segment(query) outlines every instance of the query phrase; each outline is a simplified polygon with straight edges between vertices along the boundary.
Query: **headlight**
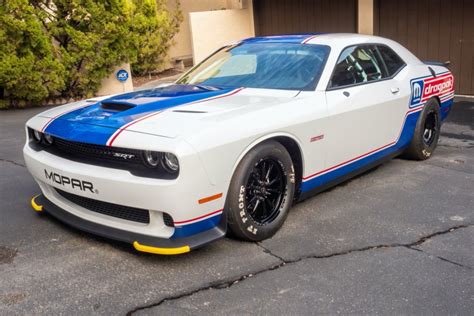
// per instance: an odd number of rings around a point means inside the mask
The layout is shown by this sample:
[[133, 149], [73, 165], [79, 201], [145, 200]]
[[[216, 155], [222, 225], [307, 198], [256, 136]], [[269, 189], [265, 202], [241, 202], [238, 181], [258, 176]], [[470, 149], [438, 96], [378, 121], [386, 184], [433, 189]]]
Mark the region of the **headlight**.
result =
[[166, 153], [163, 155], [162, 162], [163, 166], [168, 172], [173, 173], [177, 172], [179, 169], [179, 163], [177, 158], [174, 154], [170, 153]]
[[144, 151], [143, 154], [145, 165], [150, 168], [156, 168], [158, 165], [160, 161], [161, 155], [161, 153], [152, 151]]
[[53, 137], [49, 134], [43, 134], [43, 137], [46, 144], [51, 145], [53, 142]]
[[33, 130], [33, 137], [35, 141], [35, 142], [40, 143], [42, 141], [42, 137], [43, 137], [42, 133], [37, 130]]

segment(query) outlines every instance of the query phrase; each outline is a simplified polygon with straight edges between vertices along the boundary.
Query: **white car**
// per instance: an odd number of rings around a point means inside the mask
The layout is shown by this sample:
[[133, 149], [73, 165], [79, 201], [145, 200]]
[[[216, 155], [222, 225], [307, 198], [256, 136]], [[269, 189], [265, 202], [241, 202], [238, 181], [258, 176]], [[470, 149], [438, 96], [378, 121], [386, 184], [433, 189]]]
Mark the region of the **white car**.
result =
[[224, 236], [228, 230], [243, 240], [259, 241], [272, 236], [281, 227], [293, 204], [400, 154], [419, 160], [430, 158], [437, 144], [441, 124], [451, 108], [454, 92], [453, 76], [443, 64], [422, 62], [400, 44], [385, 38], [352, 34], [312, 34], [251, 38], [222, 48], [189, 71], [173, 84], [153, 89], [82, 101], [51, 109], [32, 118], [26, 123], [27, 136], [24, 157], [28, 169], [43, 192], [32, 200], [32, 206], [84, 231], [133, 244], [138, 251], [165, 254], [183, 253]]

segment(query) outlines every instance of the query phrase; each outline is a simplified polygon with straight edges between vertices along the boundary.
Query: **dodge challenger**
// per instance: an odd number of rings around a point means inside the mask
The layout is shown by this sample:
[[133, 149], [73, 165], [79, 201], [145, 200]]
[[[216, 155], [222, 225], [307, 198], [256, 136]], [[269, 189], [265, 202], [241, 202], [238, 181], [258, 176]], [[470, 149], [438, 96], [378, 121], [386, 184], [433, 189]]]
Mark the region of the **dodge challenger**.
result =
[[442, 123], [450, 111], [454, 94], [454, 78], [444, 64], [421, 61], [400, 44], [385, 38], [352, 34], [310, 34], [251, 38], [223, 47], [191, 69], [175, 82], [147, 90], [85, 100], [50, 109], [31, 118], [26, 124], [27, 140], [23, 150], [26, 165], [42, 192], [30, 201], [33, 208], [81, 230], [131, 244], [138, 251], [160, 254], [181, 254], [221, 238], [228, 232], [242, 240], [259, 241], [273, 236], [283, 224], [293, 204], [399, 155], [416, 160], [428, 159], [436, 148]]

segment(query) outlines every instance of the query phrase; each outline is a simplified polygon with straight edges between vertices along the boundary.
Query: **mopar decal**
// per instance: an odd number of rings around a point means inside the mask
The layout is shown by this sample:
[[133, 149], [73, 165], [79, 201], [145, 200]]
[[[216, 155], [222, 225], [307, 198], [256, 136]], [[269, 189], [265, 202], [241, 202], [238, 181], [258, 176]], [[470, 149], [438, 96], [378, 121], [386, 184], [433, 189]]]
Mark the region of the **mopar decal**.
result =
[[66, 187], [67, 186], [71, 187], [73, 189], [78, 189], [82, 191], [89, 191], [93, 193], [97, 193], [97, 192], [94, 188], [93, 183], [86, 181], [68, 177], [58, 174], [59, 173], [50, 172], [45, 169], [44, 170], [46, 179]]
[[411, 82], [411, 93], [410, 108], [415, 106], [423, 103], [433, 96], [441, 96], [454, 91], [454, 77], [449, 73], [444, 75], [439, 75], [438, 77], [434, 77], [430, 76], [413, 80]]
[[423, 87], [423, 80], [419, 80], [412, 83], [412, 99], [411, 104], [417, 104], [421, 102]]

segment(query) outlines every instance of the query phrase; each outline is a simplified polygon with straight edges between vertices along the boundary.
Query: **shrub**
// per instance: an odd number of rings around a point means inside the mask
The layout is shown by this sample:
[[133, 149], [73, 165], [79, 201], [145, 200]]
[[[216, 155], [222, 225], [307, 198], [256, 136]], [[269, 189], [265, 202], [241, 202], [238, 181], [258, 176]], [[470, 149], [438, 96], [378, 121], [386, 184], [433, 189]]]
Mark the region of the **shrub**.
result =
[[141, 75], [149, 74], [157, 70], [162, 65], [172, 41], [173, 37], [179, 29], [179, 25], [182, 20], [182, 16], [178, 0], [176, 3], [176, 10], [170, 13], [166, 8], [166, 1], [162, 0], [136, 0], [132, 9], [132, 32], [136, 37], [137, 61], [132, 66], [132, 70], [134, 74]]
[[9, 0], [4, 2], [0, 1], [0, 86], [4, 89], [5, 97], [9, 99], [13, 105], [23, 103], [20, 101], [38, 102], [48, 97], [59, 95], [64, 88], [64, 80], [65, 68], [58, 59], [58, 50], [52, 44], [48, 35], [42, 27], [42, 23], [35, 14], [33, 7], [29, 5], [28, 0]]
[[138, 73], [149, 72], [160, 65], [172, 38], [177, 30], [181, 16], [179, 10], [173, 14], [168, 11], [164, 0], [105, 0], [101, 1], [83, 0], [0, 0], [0, 89], [12, 105], [28, 102], [39, 102], [52, 97], [60, 96], [71, 98], [88, 97], [98, 90], [101, 81], [111, 73], [114, 67], [125, 62], [130, 62]]
[[71, 97], [84, 97], [91, 96], [99, 87], [101, 80], [110, 74], [114, 66], [130, 61], [134, 61], [136, 55], [135, 48], [128, 39], [130, 28], [130, 20], [128, 0], [93, 1], [89, 0], [56, 0], [50, 1], [46, 0], [33, 3], [41, 17], [45, 29], [59, 47], [61, 61], [66, 70], [65, 80], [65, 88], [62, 96]]

